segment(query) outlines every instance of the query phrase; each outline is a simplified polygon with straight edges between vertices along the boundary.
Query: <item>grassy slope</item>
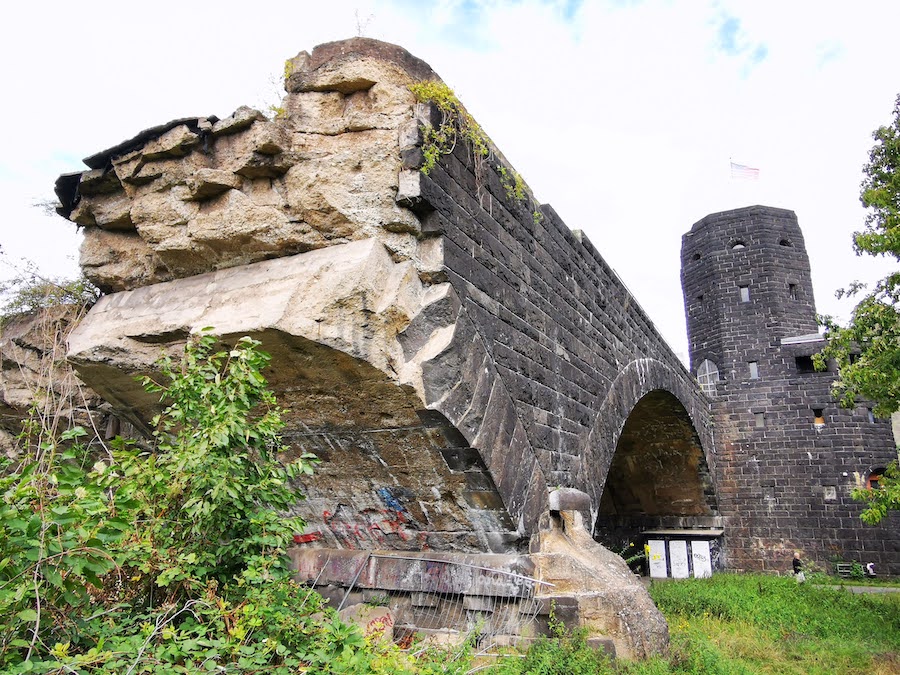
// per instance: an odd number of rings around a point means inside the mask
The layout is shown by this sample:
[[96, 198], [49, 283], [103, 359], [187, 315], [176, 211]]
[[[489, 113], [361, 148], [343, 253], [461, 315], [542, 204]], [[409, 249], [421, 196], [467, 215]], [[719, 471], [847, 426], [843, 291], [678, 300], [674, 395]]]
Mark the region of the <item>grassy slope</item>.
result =
[[876, 595], [855, 595], [846, 591], [811, 585], [797, 585], [792, 578], [751, 575], [718, 575], [710, 579], [655, 583], [650, 592], [669, 621], [672, 639], [670, 657], [637, 663], [609, 662], [585, 645], [583, 638], [577, 634], [562, 634], [534, 645], [525, 657], [500, 660], [489, 672], [504, 675], [664, 675], [676, 674], [725, 675], [791, 674], [884, 675], [900, 673], [900, 593]]
[[796, 673], [883, 674], [900, 672], [900, 594], [857, 595], [841, 590], [797, 584], [790, 578], [722, 574], [709, 579], [654, 584], [651, 594], [669, 620], [672, 636], [672, 657], [666, 662], [659, 661], [636, 665], [625, 670], [633, 675], [651, 673]]

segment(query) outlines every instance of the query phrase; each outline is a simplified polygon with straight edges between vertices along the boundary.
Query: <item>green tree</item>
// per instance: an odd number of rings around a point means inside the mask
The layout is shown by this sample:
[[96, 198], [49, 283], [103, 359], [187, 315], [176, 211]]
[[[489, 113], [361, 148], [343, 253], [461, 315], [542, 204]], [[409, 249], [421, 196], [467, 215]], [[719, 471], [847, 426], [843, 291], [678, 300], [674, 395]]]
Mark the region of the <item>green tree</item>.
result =
[[[838, 295], [861, 296], [846, 327], [840, 326], [829, 317], [823, 317], [828, 345], [817, 358], [817, 367], [823, 368], [826, 361], [832, 358], [838, 365], [840, 376], [834, 387], [834, 393], [844, 407], [852, 407], [860, 399], [874, 401], [874, 413], [885, 418], [900, 408], [900, 270], [888, 275], [869, 288], [857, 283]], [[893, 108], [893, 120], [889, 125], [879, 127], [873, 134], [875, 141], [864, 169], [865, 176], [861, 186], [861, 202], [868, 211], [865, 229], [854, 234], [854, 249], [858, 255], [886, 256], [900, 262], [900, 95]], [[891, 510], [900, 509], [900, 484], [895, 466], [887, 472], [878, 490], [855, 490], [854, 497], [868, 504], [861, 518], [868, 523], [877, 523]]]
[[369, 643], [356, 627], [343, 624], [315, 592], [294, 582], [283, 551], [303, 521], [285, 514], [299, 497], [291, 479], [311, 472], [311, 455], [294, 456], [280, 440], [281, 413], [262, 373], [270, 360], [255, 340], [244, 338], [224, 349], [214, 336], [204, 335], [188, 343], [182, 361], [161, 360], [159, 378], [145, 381], [146, 388], [160, 394], [164, 409], [155, 420], [154, 442], [139, 444], [120, 439], [105, 447], [78, 426], [57, 434], [62, 425], [40, 413], [25, 429], [17, 461], [0, 458], [0, 673], [34, 672], [90, 674], [236, 672], [284, 675], [299, 672], [336, 673], [410, 673], [414, 662], [391, 646]]

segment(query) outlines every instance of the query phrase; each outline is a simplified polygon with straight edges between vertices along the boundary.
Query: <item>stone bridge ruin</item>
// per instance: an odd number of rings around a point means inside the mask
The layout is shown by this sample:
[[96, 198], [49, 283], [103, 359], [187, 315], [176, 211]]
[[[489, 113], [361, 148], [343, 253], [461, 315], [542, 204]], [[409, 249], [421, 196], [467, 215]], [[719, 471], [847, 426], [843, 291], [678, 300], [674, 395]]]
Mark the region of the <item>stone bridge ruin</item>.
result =
[[[461, 142], [426, 175], [421, 172], [422, 127], [440, 119], [435, 105], [417, 103], [408, 85], [437, 77], [427, 65], [395, 46], [357, 39], [323, 45], [294, 59], [283, 114], [272, 120], [245, 108], [226, 119], [192, 118], [173, 121], [85, 160], [91, 171], [61, 177], [58, 187], [66, 216], [85, 230], [81, 264], [87, 276], [107, 294], [70, 342], [70, 356], [80, 373], [136, 424], [144, 424], [152, 404], [132, 381], [132, 374], [149, 368], [162, 349], [206, 325], [225, 337], [254, 334], [275, 357], [270, 379], [289, 415], [291, 443], [325, 460], [301, 510], [325, 546], [507, 552], [527, 548], [553, 487], [578, 488], [590, 497], [590, 518], [602, 528], [715, 518], [707, 452], [712, 445], [708, 402], [643, 311], [583, 233], [570, 231], [550, 207], [511, 193], [504, 176], [514, 172], [495, 148], [486, 159]], [[403, 512], [404, 520], [382, 528], [384, 511]]]
[[[555, 596], [575, 597], [573, 616], [610, 640], [618, 654], [637, 657], [666, 649], [666, 624], [622, 561], [590, 539], [619, 544], [653, 528], [719, 529], [710, 403], [618, 277], [582, 232], [569, 230], [549, 205], [540, 205], [496, 147], [482, 155], [460, 139], [426, 175], [422, 170], [425, 130], [448, 121], [438, 105], [417, 100], [409, 85], [438, 78], [428, 65], [396, 46], [361, 38], [326, 44], [290, 60], [283, 109], [272, 119], [245, 107], [226, 118], [184, 118], [156, 127], [86, 159], [89, 170], [59, 177], [57, 189], [63, 215], [83, 228], [82, 269], [105, 294], [69, 339], [69, 356], [81, 378], [138, 429], [145, 428], [157, 403], [134, 382], [164, 351], [177, 352], [188, 335], [210, 325], [225, 340], [251, 334], [274, 357], [268, 376], [287, 417], [285, 438], [296, 452], [311, 451], [322, 460], [295, 509], [309, 524], [292, 553], [299, 569], [314, 578], [331, 552], [388, 551], [471, 561], [526, 573], [556, 584]], [[333, 564], [324, 582], [347, 585]]]
[[229, 117], [178, 118], [85, 159], [89, 169], [57, 179], [61, 214], [84, 229], [81, 269], [105, 294], [69, 337], [69, 357], [79, 376], [129, 425], [144, 432], [159, 403], [137, 384], [134, 375], [151, 372], [163, 351], [176, 356], [190, 335], [209, 326], [226, 341], [252, 335], [273, 358], [267, 376], [285, 412], [285, 439], [294, 453], [311, 452], [321, 458], [314, 477], [299, 484], [295, 512], [309, 523], [290, 550], [299, 576], [342, 605], [385, 593], [408, 630], [465, 630], [493, 615], [495, 636], [521, 640], [544, 628], [550, 607], [565, 621], [586, 626], [608, 650], [630, 658], [666, 650], [668, 629], [643, 587], [614, 550], [630, 542], [649, 543], [651, 576], [688, 576], [719, 569], [784, 570], [795, 548], [822, 565], [836, 556], [877, 563], [885, 573], [900, 573], [900, 529], [862, 530], [850, 490], [874, 482], [896, 453], [888, 424], [865, 409], [839, 410], [829, 393], [836, 374], [813, 372], [810, 358], [820, 347], [808, 258], [795, 214], [759, 205], [705, 217], [683, 237], [682, 272], [693, 374], [684, 368], [618, 277], [582, 233], [568, 228], [549, 205], [539, 205], [525, 183], [426, 64], [395, 45], [359, 38], [322, 45], [287, 62], [284, 103], [273, 118], [243, 107]]

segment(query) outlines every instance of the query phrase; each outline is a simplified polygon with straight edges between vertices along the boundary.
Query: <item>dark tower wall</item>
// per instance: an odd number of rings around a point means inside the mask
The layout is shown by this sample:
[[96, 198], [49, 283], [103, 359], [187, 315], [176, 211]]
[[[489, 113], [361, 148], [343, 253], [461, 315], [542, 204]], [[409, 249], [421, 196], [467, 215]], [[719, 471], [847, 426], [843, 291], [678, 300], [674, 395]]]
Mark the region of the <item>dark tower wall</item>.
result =
[[794, 212], [759, 205], [706, 216], [682, 237], [682, 276], [692, 369], [710, 397], [716, 431], [716, 475], [720, 512], [725, 519], [726, 564], [733, 569], [787, 570], [794, 548], [826, 568], [834, 560], [873, 562], [882, 573], [900, 573], [900, 545], [896, 518], [874, 529], [859, 521], [860, 506], [850, 498], [850, 491], [897, 456], [889, 421], [873, 419], [865, 403], [853, 410], [840, 409], [829, 392], [837, 374], [812, 372], [810, 358], [825, 345], [817, 333], [809, 260]]
[[[691, 368], [694, 372], [704, 359], [712, 360], [722, 372], [725, 368], [745, 369], [748, 362], [757, 361], [764, 370], [773, 367], [778, 359], [775, 348], [778, 338], [815, 333], [817, 328], [809, 262], [802, 234], [794, 212], [768, 207], [752, 207], [707, 216], [696, 224], [683, 238], [682, 255], [682, 279], [687, 317]], [[746, 287], [749, 301], [741, 301], [741, 287]]]

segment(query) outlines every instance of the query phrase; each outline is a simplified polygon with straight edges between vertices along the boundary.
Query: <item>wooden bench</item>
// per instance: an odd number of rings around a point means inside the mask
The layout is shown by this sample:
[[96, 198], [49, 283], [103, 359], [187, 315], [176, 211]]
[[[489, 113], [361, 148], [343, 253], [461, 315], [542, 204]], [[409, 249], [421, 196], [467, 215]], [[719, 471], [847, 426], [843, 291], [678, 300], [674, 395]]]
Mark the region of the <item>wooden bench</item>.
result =
[[853, 565], [850, 563], [835, 563], [834, 566], [835, 572], [839, 577], [844, 578], [851, 578], [852, 574]]

